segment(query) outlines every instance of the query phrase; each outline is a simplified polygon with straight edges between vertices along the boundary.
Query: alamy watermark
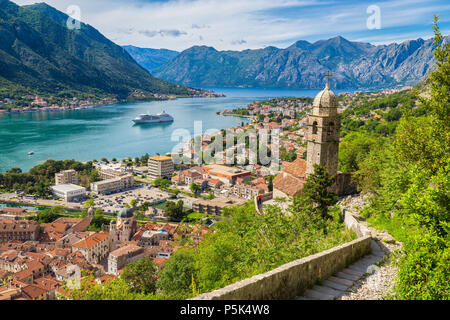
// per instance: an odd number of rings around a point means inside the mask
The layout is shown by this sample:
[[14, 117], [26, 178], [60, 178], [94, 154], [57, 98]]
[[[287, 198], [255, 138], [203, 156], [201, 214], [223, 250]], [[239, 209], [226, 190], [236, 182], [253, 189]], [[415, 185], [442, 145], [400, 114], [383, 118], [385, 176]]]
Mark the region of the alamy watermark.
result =
[[77, 5], [70, 5], [66, 10], [66, 12], [69, 16], [66, 22], [66, 25], [68, 29], [73, 30], [80, 30], [81, 28], [81, 8]]
[[269, 129], [260, 129], [258, 130], [250, 128], [245, 129], [241, 128], [234, 128], [225, 130], [211, 129], [207, 130], [203, 133], [203, 125], [202, 121], [194, 121], [194, 132], [193, 136], [189, 130], [182, 128], [173, 131], [171, 137], [171, 141], [179, 143], [172, 150], [171, 154], [174, 164], [204, 164], [221, 163], [231, 165], [237, 164], [238, 165], [257, 164], [264, 165], [275, 165], [279, 164], [280, 154], [280, 141], [279, 137], [281, 128]]
[[370, 15], [367, 19], [366, 24], [367, 28], [370, 30], [377, 29], [381, 29], [381, 10], [379, 6], [375, 5], [369, 5], [371, 6], [367, 7], [366, 13]]

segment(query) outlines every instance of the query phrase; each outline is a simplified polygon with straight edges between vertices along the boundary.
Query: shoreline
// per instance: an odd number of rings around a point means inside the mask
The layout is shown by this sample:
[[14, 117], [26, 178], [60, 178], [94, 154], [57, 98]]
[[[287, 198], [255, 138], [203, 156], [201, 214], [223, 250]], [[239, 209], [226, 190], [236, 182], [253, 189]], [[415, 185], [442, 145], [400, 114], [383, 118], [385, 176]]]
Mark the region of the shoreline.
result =
[[169, 96], [164, 98], [156, 97], [150, 97], [142, 99], [137, 99], [129, 98], [124, 100], [120, 100], [110, 101], [103, 103], [96, 103], [89, 105], [83, 105], [76, 107], [47, 106], [41, 107], [15, 107], [8, 109], [0, 109], [0, 115], [30, 113], [58, 112], [65, 111], [70, 111], [90, 109], [124, 103], [142, 102], [163, 101], [167, 101], [180, 99], [185, 98], [216, 98], [227, 97], [223, 94], [219, 93], [213, 93], [206, 95], [179, 96]]

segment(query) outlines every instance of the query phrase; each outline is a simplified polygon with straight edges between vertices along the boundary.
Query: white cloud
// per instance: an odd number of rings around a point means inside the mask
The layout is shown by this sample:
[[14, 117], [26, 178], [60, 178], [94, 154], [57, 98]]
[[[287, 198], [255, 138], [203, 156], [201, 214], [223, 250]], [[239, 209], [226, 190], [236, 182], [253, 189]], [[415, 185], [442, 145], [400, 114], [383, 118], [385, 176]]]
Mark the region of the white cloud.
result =
[[[220, 50], [238, 50], [259, 48], [269, 45], [284, 47], [299, 39], [316, 39], [348, 33], [358, 33], [358, 39], [368, 41], [375, 36], [366, 29], [366, 20], [368, 16], [366, 12], [367, 3], [334, 1], [270, 0], [172, 0], [164, 2], [151, 2], [140, 0], [45, 0], [51, 5], [62, 11], [74, 4], [81, 8], [81, 20], [95, 27], [106, 36], [120, 45], [130, 44], [143, 47], [164, 48], [183, 50], [194, 45], [208, 45]], [[396, 0], [379, 3], [383, 28], [401, 27], [416, 23], [423, 24], [432, 19], [432, 14], [436, 12], [436, 8], [418, 0]], [[36, 0], [14, 0], [20, 4], [28, 4], [36, 2]], [[449, 5], [439, 8], [447, 11]], [[424, 36], [418, 33], [414, 38]], [[399, 34], [397, 38], [404, 37]]]

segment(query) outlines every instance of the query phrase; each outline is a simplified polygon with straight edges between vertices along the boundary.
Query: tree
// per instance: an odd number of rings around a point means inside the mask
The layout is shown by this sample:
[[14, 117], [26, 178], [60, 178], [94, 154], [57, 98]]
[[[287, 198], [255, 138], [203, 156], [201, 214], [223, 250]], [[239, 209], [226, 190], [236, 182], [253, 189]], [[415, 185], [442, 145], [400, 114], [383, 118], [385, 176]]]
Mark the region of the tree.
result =
[[91, 198], [91, 199], [86, 200], [83, 204], [84, 208], [88, 209], [89, 208], [93, 207], [95, 202], [95, 200]]
[[314, 173], [309, 176], [303, 188], [303, 195], [308, 199], [315, 204], [316, 211], [325, 219], [332, 218], [328, 213], [328, 207], [336, 203], [337, 201], [337, 197], [336, 193], [328, 191], [333, 185], [335, 181], [335, 176], [330, 176], [324, 167], [316, 164], [314, 167]]
[[436, 61], [436, 69], [430, 72], [428, 80], [430, 91], [429, 97], [419, 97], [420, 102], [425, 109], [430, 110], [430, 116], [413, 119], [410, 113], [401, 120], [396, 141], [396, 145], [399, 152], [399, 156], [405, 161], [417, 163], [421, 167], [425, 169], [430, 168], [434, 174], [439, 168], [445, 167], [450, 151], [450, 43], [443, 44], [443, 38], [440, 32], [437, 24], [439, 16], [435, 15], [433, 28], [435, 32], [434, 44], [435, 46], [434, 57]]
[[89, 226], [87, 229], [89, 231], [97, 231], [97, 232], [102, 230], [102, 226], [105, 225], [109, 225], [109, 220], [105, 218], [103, 212], [99, 208], [95, 210], [94, 217], [93, 217]]
[[167, 189], [171, 184], [171, 182], [167, 179], [157, 179], [153, 181], [153, 184], [157, 187], [158, 187], [162, 189]]
[[362, 163], [372, 150], [379, 150], [384, 140], [379, 137], [375, 137], [369, 133], [363, 132], [351, 132], [343, 138], [340, 144], [339, 153], [339, 170], [343, 172], [354, 172], [360, 170], [360, 164]]
[[133, 291], [141, 293], [148, 294], [155, 293], [156, 289], [157, 277], [157, 268], [153, 261], [149, 258], [143, 258], [128, 264], [124, 268], [121, 277]]
[[54, 208], [50, 208], [39, 211], [33, 219], [37, 221], [39, 223], [48, 223], [52, 222], [61, 217], [60, 213], [61, 214], [63, 210], [62, 207], [52, 207]]
[[163, 293], [170, 296], [182, 294], [188, 296], [190, 295], [192, 280], [192, 278], [196, 279], [195, 259], [194, 252], [187, 250], [179, 250], [174, 253], [166, 263], [164, 268], [161, 273], [158, 283], [158, 287], [162, 290]]
[[164, 214], [168, 217], [173, 221], [181, 221], [185, 216], [185, 212], [183, 206], [184, 204], [182, 200], [180, 200], [176, 203], [171, 201], [167, 201], [165, 205], [165, 207]]
[[200, 186], [197, 184], [193, 182], [192, 182], [190, 186], [190, 189], [192, 193], [196, 196], [197, 196], [200, 190]]

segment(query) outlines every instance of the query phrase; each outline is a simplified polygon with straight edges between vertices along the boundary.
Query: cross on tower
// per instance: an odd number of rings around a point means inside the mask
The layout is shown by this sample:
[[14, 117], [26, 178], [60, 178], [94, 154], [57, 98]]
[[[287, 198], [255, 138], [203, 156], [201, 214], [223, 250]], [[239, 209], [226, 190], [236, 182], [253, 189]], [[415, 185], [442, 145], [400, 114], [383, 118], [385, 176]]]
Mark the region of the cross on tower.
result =
[[327, 76], [327, 82], [326, 87], [329, 88], [329, 78], [333, 76], [332, 75], [330, 72], [329, 70], [325, 76], [326, 78]]

